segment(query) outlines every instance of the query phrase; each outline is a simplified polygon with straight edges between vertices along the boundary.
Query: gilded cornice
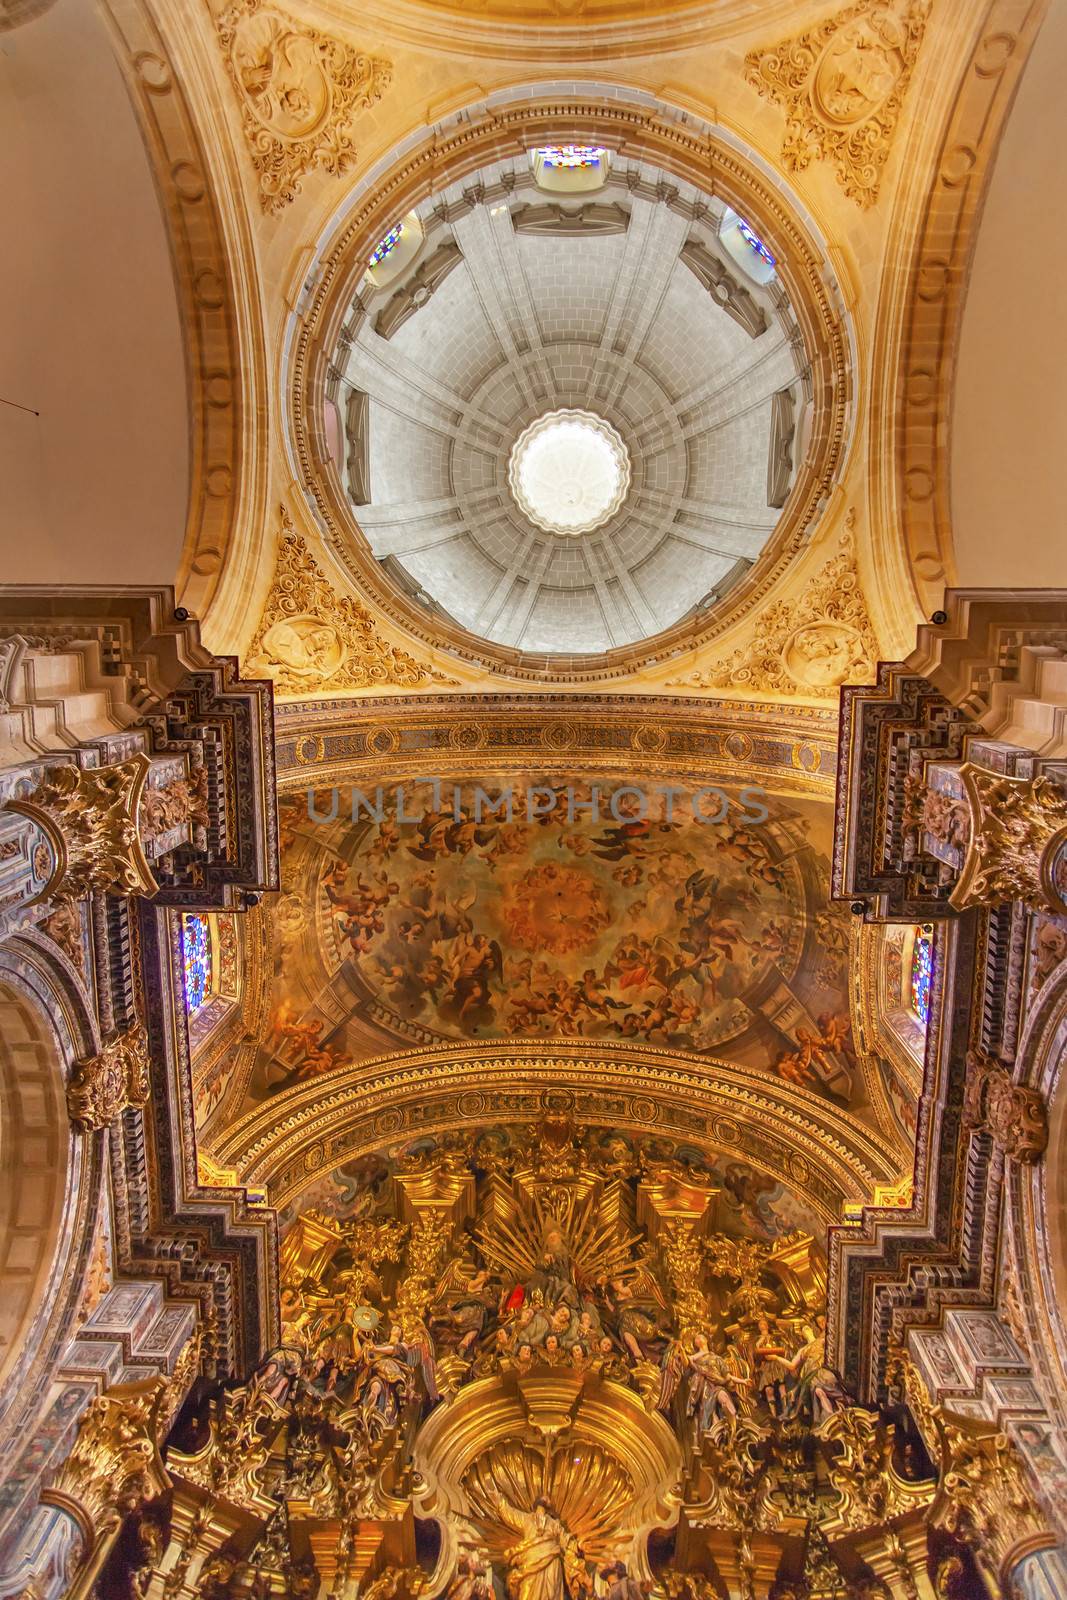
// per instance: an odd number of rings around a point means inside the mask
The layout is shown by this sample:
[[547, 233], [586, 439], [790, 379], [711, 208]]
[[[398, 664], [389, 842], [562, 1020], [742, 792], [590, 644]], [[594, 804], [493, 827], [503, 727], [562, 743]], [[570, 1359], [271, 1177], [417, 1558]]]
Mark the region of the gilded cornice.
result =
[[282, 792], [346, 782], [393, 782], [425, 773], [461, 778], [520, 770], [581, 770], [617, 774], [621, 779], [692, 776], [695, 780], [761, 784], [780, 793], [830, 798], [836, 771], [837, 716], [829, 709], [674, 696], [521, 694], [395, 696], [370, 700], [307, 700], [279, 705], [276, 716], [278, 784]]
[[[590, 96], [532, 103], [519, 100], [475, 108], [443, 129], [430, 130], [352, 206], [319, 267], [318, 276], [298, 323], [288, 371], [288, 423], [301, 488], [330, 545], [360, 591], [368, 594], [409, 634], [494, 674], [533, 682], [604, 683], [617, 680], [725, 633], [772, 592], [822, 516], [845, 459], [853, 408], [852, 350], [845, 312], [823, 274], [824, 252], [776, 185], [706, 123], [656, 114], [647, 105]], [[522, 155], [542, 127], [547, 138], [564, 117], [575, 138], [590, 138], [720, 195], [777, 242], [779, 276], [796, 315], [815, 384], [809, 445], [776, 533], [758, 562], [714, 617], [680, 623], [649, 640], [599, 655], [565, 658], [530, 655], [478, 640], [456, 625], [430, 616], [386, 578], [356, 526], [336, 468], [322, 447], [319, 398], [365, 257], [389, 226], [432, 190], [437, 192], [491, 160]]]
[[210, 1154], [223, 1167], [236, 1170], [242, 1183], [266, 1190], [270, 1205], [281, 1208], [321, 1173], [391, 1141], [491, 1121], [538, 1122], [547, 1114], [566, 1113], [580, 1120], [681, 1137], [702, 1147], [741, 1158], [797, 1191], [829, 1222], [840, 1219], [845, 1201], [870, 1201], [876, 1186], [899, 1177], [899, 1156], [888, 1142], [818, 1095], [761, 1072], [710, 1057], [683, 1058], [670, 1050], [619, 1044], [593, 1051], [555, 1040], [551, 1057], [531, 1053], [529, 1041], [496, 1040], [391, 1054], [366, 1061], [277, 1095], [239, 1120], [218, 1141]]

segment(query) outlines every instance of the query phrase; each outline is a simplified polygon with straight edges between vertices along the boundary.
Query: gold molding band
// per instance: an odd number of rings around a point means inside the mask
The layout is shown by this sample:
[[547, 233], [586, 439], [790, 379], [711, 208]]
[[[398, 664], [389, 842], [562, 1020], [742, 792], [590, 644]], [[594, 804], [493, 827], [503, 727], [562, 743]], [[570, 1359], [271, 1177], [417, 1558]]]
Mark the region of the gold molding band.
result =
[[829, 1222], [840, 1221], [845, 1202], [870, 1202], [876, 1187], [899, 1179], [900, 1157], [888, 1141], [818, 1095], [756, 1070], [707, 1057], [686, 1059], [669, 1050], [619, 1044], [594, 1051], [554, 1040], [552, 1057], [531, 1053], [528, 1041], [494, 1042], [490, 1048], [467, 1044], [396, 1053], [363, 1061], [322, 1081], [303, 1084], [270, 1099], [237, 1121], [210, 1152], [219, 1165], [237, 1171], [240, 1182], [266, 1191], [269, 1205], [283, 1207], [321, 1174], [385, 1143], [490, 1121], [532, 1123], [552, 1114], [672, 1137], [743, 1160], [778, 1179], [806, 1199]]

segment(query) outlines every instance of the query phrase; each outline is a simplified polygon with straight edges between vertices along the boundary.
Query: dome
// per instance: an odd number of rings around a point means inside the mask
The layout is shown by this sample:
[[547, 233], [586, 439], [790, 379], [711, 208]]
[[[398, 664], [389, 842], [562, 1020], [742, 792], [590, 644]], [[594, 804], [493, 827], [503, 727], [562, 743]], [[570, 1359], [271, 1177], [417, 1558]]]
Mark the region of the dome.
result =
[[807, 434], [810, 387], [804, 347], [789, 300], [773, 268], [773, 240], [738, 256], [736, 217], [723, 203], [651, 166], [592, 148], [578, 162], [571, 148], [497, 161], [421, 203], [362, 278], [328, 374], [344, 484], [354, 523], [387, 576], [413, 601], [483, 640], [525, 652], [590, 655], [646, 641], [689, 617], [707, 618], [757, 562], [779, 523]]

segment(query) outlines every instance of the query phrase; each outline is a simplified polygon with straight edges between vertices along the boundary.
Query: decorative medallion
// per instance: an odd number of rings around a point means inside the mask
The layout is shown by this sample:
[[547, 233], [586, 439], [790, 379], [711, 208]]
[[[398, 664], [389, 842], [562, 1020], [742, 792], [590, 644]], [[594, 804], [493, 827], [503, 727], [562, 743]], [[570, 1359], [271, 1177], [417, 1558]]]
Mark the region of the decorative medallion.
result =
[[370, 611], [352, 596], [339, 597], [320, 571], [304, 540], [296, 533], [284, 508], [274, 581], [257, 631], [249, 647], [247, 666], [253, 675], [273, 678], [277, 692], [304, 695], [323, 689], [360, 689], [388, 685], [411, 688], [430, 682], [452, 684], [456, 682], [380, 638]]
[[239, 99], [245, 131], [258, 177], [263, 210], [277, 212], [296, 197], [302, 178], [315, 166], [335, 176], [344, 173], [357, 157], [350, 130], [354, 113], [375, 104], [391, 81], [392, 63], [339, 42], [336, 38], [300, 24], [258, 0], [235, 0], [215, 21], [230, 76]]
[[835, 696], [840, 685], [871, 681], [879, 652], [861, 589], [853, 551], [854, 510], [849, 512], [836, 555], [812, 578], [798, 599], [774, 602], [757, 621], [754, 642], [736, 650], [722, 664], [670, 680], [668, 687], [691, 689], [726, 688], [792, 694], [799, 688], [810, 693]]
[[804, 171], [816, 156], [833, 161], [846, 194], [864, 208], [874, 204], [908, 83], [922, 42], [931, 0], [861, 0], [812, 29], [765, 50], [751, 52], [746, 59], [745, 80], [760, 93], [786, 108], [787, 120], [782, 156], [788, 171]]

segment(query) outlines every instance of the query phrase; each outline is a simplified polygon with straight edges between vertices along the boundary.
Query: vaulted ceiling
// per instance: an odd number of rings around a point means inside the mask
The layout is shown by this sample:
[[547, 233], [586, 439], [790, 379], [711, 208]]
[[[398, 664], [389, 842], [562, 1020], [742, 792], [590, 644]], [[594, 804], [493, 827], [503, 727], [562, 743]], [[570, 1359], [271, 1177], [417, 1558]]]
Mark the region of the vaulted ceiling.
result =
[[[763, 288], [727, 255], [718, 237], [725, 206], [641, 162], [616, 161], [598, 189], [564, 196], [538, 188], [526, 157], [482, 170], [417, 208], [425, 240], [415, 257], [382, 289], [365, 279], [344, 334], [337, 401], [350, 419], [361, 396], [369, 402], [349, 431], [349, 489], [356, 518], [378, 560], [475, 634], [526, 650], [581, 653], [607, 649], [656, 634], [696, 607], [710, 610], [755, 560], [777, 522], [791, 481], [793, 431], [799, 456], [806, 369], [802, 338], [777, 279]], [[616, 429], [629, 455], [632, 483], [618, 511], [593, 531], [572, 538], [537, 527], [508, 488], [509, 457], [524, 428], [559, 407], [591, 411]], [[773, 427], [776, 394], [787, 420]]]

